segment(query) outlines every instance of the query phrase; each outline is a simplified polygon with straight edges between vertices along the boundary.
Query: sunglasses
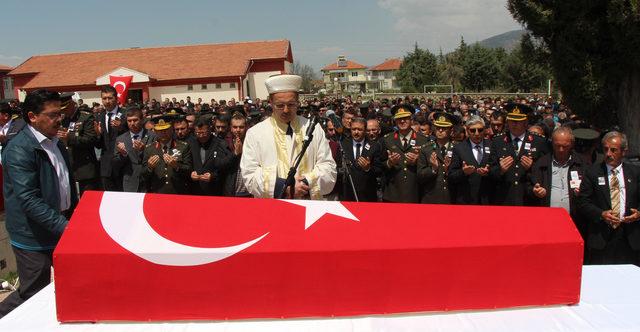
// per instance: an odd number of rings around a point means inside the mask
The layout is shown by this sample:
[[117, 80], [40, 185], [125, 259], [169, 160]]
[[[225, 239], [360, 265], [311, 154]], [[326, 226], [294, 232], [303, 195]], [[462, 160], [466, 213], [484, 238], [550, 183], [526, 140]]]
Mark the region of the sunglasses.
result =
[[485, 130], [481, 128], [471, 128], [467, 130], [469, 130], [469, 132], [474, 133], [481, 133]]

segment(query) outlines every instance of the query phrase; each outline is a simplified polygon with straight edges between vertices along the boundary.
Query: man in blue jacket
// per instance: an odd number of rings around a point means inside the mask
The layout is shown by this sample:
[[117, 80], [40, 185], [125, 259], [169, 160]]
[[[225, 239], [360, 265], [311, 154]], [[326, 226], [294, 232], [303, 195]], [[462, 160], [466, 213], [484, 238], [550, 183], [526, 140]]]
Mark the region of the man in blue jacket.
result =
[[77, 195], [73, 181], [69, 159], [65, 146], [56, 136], [62, 119], [59, 93], [45, 90], [37, 90], [28, 94], [24, 102], [23, 117], [27, 123], [24, 129], [14, 137], [3, 153], [3, 162], [4, 190], [6, 214], [6, 226], [16, 258], [20, 287], [0, 304], [0, 319], [47, 285], [51, 280], [52, 253], [60, 237], [77, 202]]

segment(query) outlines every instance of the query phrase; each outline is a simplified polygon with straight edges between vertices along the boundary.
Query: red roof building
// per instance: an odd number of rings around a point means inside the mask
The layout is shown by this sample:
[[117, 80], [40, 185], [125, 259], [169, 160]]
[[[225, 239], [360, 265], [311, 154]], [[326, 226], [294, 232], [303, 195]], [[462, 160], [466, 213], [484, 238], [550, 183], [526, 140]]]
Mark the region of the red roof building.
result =
[[241, 99], [246, 96], [266, 98], [268, 94], [263, 81], [271, 75], [291, 72], [293, 60], [291, 46], [288, 40], [249, 42], [146, 48], [136, 48], [33, 56], [14, 69], [8, 74], [14, 79], [14, 89], [17, 95], [39, 88], [44, 88], [60, 91], [74, 91], [79, 93], [86, 103], [99, 98], [99, 86], [109, 84], [109, 76], [133, 76], [133, 82], [129, 92], [129, 96], [140, 100], [173, 98], [184, 99], [189, 95], [193, 101], [201, 97], [205, 103], [212, 99]]
[[347, 60], [345, 56], [339, 56], [336, 62], [328, 65], [322, 69], [324, 86], [326, 91], [354, 93], [364, 93], [400, 90], [396, 80], [396, 73], [399, 69], [402, 63], [401, 59], [394, 58], [386, 60], [382, 63], [372, 67], [365, 66], [351, 60]]

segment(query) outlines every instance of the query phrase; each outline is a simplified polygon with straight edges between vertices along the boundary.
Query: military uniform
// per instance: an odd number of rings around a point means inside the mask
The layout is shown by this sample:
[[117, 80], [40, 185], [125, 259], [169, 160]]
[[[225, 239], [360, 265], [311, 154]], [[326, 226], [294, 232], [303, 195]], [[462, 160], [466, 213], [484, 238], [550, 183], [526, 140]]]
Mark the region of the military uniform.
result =
[[[421, 203], [440, 204], [450, 204], [452, 201], [452, 189], [448, 181], [448, 170], [444, 166], [445, 157], [451, 159], [453, 150], [455, 145], [452, 141], [448, 142], [443, 146], [438, 146], [435, 141], [431, 141], [421, 149], [417, 164], [417, 174], [422, 188], [421, 197]], [[438, 163], [438, 168], [434, 170], [429, 160], [432, 152], [435, 152]]]
[[[499, 205], [527, 205], [525, 194], [526, 190], [526, 181], [531, 169], [525, 169], [521, 163], [521, 158], [524, 156], [532, 157], [534, 163], [538, 158], [547, 153], [547, 144], [543, 138], [534, 134], [526, 133], [520, 148], [517, 152], [510, 135], [507, 131], [507, 133], [494, 136], [491, 146], [492, 153], [490, 164], [490, 175], [495, 184], [495, 189], [493, 203]], [[513, 157], [514, 161], [513, 165], [503, 174], [501, 174], [500, 165], [500, 160], [509, 156]]]
[[412, 130], [409, 142], [404, 146], [399, 133], [395, 131], [384, 136], [382, 140], [382, 154], [385, 161], [387, 157], [387, 151], [396, 152], [400, 154], [401, 158], [398, 164], [390, 166], [387, 162], [384, 163], [384, 181], [383, 200], [391, 202], [418, 203], [420, 200], [420, 191], [417, 172], [417, 165], [408, 165], [405, 154], [412, 150], [419, 151], [425, 146], [431, 144], [425, 136]]
[[[167, 148], [167, 154], [177, 157], [177, 170], [165, 164], [163, 156], [163, 145], [157, 141], [146, 146], [144, 151], [143, 160], [143, 165], [141, 174], [142, 180], [148, 192], [153, 193], [176, 194], [189, 194], [190, 175], [192, 171], [192, 157], [190, 148], [187, 142], [171, 140]], [[149, 158], [155, 154], [160, 158], [156, 166], [153, 170], [149, 168], [148, 162]]]

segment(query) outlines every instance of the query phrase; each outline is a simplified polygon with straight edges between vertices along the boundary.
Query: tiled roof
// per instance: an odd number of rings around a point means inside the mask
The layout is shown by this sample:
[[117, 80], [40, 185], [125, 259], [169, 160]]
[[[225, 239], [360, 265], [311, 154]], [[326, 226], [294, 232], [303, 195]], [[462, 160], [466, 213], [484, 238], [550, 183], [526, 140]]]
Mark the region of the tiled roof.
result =
[[323, 71], [340, 70], [359, 69], [366, 69], [367, 67], [361, 64], [348, 60], [346, 60], [346, 66], [342, 67], [338, 67], [337, 63], [335, 62], [329, 65], [325, 66], [322, 70]]
[[377, 65], [370, 68], [371, 71], [375, 71], [394, 70], [398, 70], [402, 64], [402, 60], [397, 58], [390, 58], [392, 59], [388, 59], [382, 63]]
[[9, 71], [13, 69], [13, 67], [8, 66], [0, 64], [0, 71]]
[[251, 59], [286, 59], [292, 61], [290, 42], [285, 39], [275, 41], [265, 41], [219, 44], [127, 49], [33, 56], [10, 72], [10, 75], [37, 73], [23, 88], [31, 88], [88, 85], [94, 84], [97, 78], [118, 68], [123, 67], [147, 74], [154, 80], [160, 81], [201, 78], [243, 76]]

